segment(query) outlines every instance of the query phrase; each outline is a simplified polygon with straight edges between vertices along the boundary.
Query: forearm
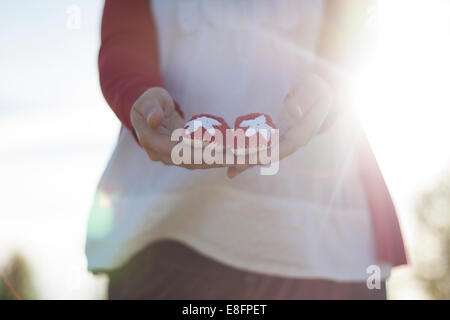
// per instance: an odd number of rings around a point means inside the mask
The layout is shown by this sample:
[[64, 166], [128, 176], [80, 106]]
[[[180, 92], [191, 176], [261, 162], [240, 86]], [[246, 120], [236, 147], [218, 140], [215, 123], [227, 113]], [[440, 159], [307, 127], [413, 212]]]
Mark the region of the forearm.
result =
[[142, 93], [152, 87], [163, 86], [159, 71], [157, 43], [155, 26], [150, 10], [148, 0], [106, 0], [102, 18], [101, 45], [99, 56], [99, 71], [101, 88], [105, 98], [124, 126], [132, 130], [130, 111], [134, 103]]

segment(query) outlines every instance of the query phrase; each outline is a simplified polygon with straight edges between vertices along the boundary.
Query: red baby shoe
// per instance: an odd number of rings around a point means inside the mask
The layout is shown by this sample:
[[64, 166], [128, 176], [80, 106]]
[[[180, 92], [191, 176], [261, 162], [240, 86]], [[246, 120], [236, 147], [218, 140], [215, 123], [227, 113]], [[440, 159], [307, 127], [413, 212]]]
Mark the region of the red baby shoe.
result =
[[235, 122], [234, 142], [232, 148], [233, 152], [238, 155], [251, 154], [259, 151], [268, 149], [270, 147], [272, 139], [272, 131], [276, 129], [276, 128], [270, 116], [266, 114], [256, 113], [252, 113], [237, 118]]
[[197, 148], [203, 148], [212, 143], [216, 144], [217, 150], [221, 150], [224, 148], [226, 136], [226, 130], [230, 128], [223, 118], [207, 114], [200, 114], [192, 117], [186, 124], [184, 128], [185, 130], [183, 138], [184, 143], [186, 143]]

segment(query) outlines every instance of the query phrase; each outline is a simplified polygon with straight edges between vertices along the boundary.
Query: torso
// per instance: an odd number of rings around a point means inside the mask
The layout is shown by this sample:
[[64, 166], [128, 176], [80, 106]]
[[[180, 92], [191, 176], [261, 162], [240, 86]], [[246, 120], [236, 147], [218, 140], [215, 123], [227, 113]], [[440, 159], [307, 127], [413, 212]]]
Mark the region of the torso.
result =
[[[271, 274], [309, 278], [314, 277], [347, 280], [365, 280], [367, 266], [376, 263], [370, 217], [363, 189], [354, 165], [357, 130], [350, 118], [342, 117], [331, 130], [316, 137], [306, 146], [280, 163], [280, 171], [275, 176], [262, 176], [255, 167], [232, 180], [227, 179], [224, 169], [192, 171], [149, 161], [146, 154], [137, 145], [128, 131], [123, 130], [116, 149], [99, 186], [99, 194], [109, 199], [114, 210], [114, 225], [103, 236], [88, 238], [88, 254], [91, 243], [90, 267], [100, 264], [118, 265], [152, 241], [165, 238], [177, 239], [214, 259], [239, 268]], [[200, 113], [219, 115], [232, 125], [236, 117], [253, 112], [267, 113], [277, 120], [281, 104], [295, 79], [312, 67], [322, 17], [323, 1], [315, 0], [265, 1], [194, 0], [174, 1], [154, 0], [152, 6], [158, 30], [161, 73], [166, 87], [183, 109], [187, 118]], [[122, 249], [106, 258], [97, 259], [101, 251], [119, 243]]]

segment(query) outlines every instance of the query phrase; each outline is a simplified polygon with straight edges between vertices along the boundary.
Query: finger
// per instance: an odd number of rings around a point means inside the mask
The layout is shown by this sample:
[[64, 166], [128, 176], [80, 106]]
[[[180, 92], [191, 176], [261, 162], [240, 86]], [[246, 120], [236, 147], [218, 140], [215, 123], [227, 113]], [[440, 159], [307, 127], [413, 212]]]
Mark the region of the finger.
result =
[[146, 150], [147, 153], [150, 159], [153, 161], [161, 162], [162, 163], [169, 166], [170, 165], [174, 165], [174, 164], [171, 158], [166, 155], [164, 155], [158, 154], [158, 153], [151, 150]]
[[231, 179], [242, 173], [248, 169], [255, 167], [258, 164], [238, 164], [227, 169], [227, 176]]
[[151, 128], [155, 129], [159, 127], [163, 123], [164, 117], [164, 113], [161, 107], [162, 106], [155, 106], [151, 112], [147, 115], [146, 120], [147, 123]]
[[175, 103], [170, 94], [165, 89], [161, 88], [155, 88], [153, 89], [158, 90], [155, 96], [159, 103], [163, 111], [165, 116], [172, 114], [175, 110]]
[[142, 94], [132, 107], [145, 118], [149, 126], [153, 128], [157, 128], [163, 123], [164, 119], [169, 117], [175, 109], [175, 104], [169, 93], [165, 89], [156, 87], [148, 90], [143, 94]]
[[233, 179], [238, 173], [238, 170], [234, 167], [231, 167], [227, 169], [227, 176], [229, 179]]
[[227, 170], [227, 174], [228, 178], [232, 179], [234, 178], [243, 172], [251, 167], [252, 166], [244, 166], [240, 167], [229, 167]]
[[172, 122], [170, 126], [169, 126], [172, 130], [174, 129], [183, 128], [185, 125], [185, 121], [178, 112], [174, 112], [174, 116], [170, 119], [172, 119]]
[[162, 133], [155, 129], [148, 127], [147, 123], [143, 117], [138, 113], [132, 113], [132, 122], [134, 127], [137, 134], [139, 143], [146, 149], [150, 149], [159, 154], [170, 156], [172, 148], [176, 143], [171, 141], [169, 136]]
[[327, 82], [314, 73], [307, 73], [297, 80], [284, 102], [285, 107], [290, 115], [296, 119], [300, 119], [307, 114], [319, 100], [328, 99], [331, 94], [331, 89]]
[[146, 152], [149, 158], [153, 161], [159, 161], [160, 159], [155, 152], [149, 149], [144, 149]]
[[175, 106], [175, 102], [170, 95], [165, 89], [159, 88], [153, 88], [157, 90], [154, 95], [158, 102], [158, 109], [155, 119], [155, 128], [162, 125], [173, 130], [175, 128], [173, 127], [174, 123], [173, 118], [181, 118], [181, 116], [174, 110], [176, 110]]
[[291, 117], [298, 120], [302, 118], [303, 114], [301, 107], [298, 102], [300, 100], [297, 93], [297, 90], [295, 90], [289, 94], [288, 95], [284, 101], [283, 105], [286, 109]]
[[177, 111], [175, 110], [172, 114], [165, 117], [163, 123], [162, 127], [166, 128], [168, 136], [172, 134], [174, 130], [184, 128], [185, 124], [185, 121]]
[[293, 127], [285, 134], [280, 142], [280, 150], [279, 148], [280, 159], [282, 159], [298, 150], [301, 147], [305, 145], [309, 142], [319, 129], [324, 117], [327, 113], [323, 112], [324, 108], [316, 108], [298, 125]]
[[153, 98], [148, 98], [146, 99], [142, 97], [134, 104], [132, 112], [139, 114], [145, 121], [147, 125], [153, 128], [157, 128], [162, 122], [164, 115], [162, 108], [157, 100]]
[[142, 137], [143, 145], [147, 148], [151, 149], [158, 153], [162, 157], [169, 157], [170, 159], [171, 152], [173, 148], [176, 144], [176, 142], [170, 140], [170, 137], [166, 135], [161, 133], [154, 129], [149, 129], [143, 133]]
[[331, 105], [331, 101], [324, 100], [316, 104], [304, 118], [296, 125], [289, 129], [281, 139], [279, 148], [280, 160], [293, 153], [299, 148], [307, 144], [320, 128], [328, 113]]

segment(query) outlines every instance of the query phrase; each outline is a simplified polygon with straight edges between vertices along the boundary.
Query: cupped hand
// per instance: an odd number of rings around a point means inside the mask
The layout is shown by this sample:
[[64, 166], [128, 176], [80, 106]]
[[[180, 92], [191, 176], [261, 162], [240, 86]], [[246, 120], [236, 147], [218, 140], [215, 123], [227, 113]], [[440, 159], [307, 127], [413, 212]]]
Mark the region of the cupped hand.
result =
[[[279, 160], [287, 157], [292, 154], [305, 145], [317, 134], [325, 120], [330, 110], [333, 100], [332, 90], [325, 80], [314, 73], [308, 73], [298, 79], [286, 97], [281, 107], [279, 118], [290, 118], [286, 126], [279, 127], [280, 131], [279, 148]], [[233, 178], [253, 165], [237, 165], [228, 169], [227, 174], [229, 178]]]
[[[229, 166], [225, 164], [208, 164], [204, 163], [196, 164], [191, 160], [191, 164], [175, 164], [171, 157], [172, 149], [180, 142], [171, 140], [171, 136], [173, 131], [184, 127], [185, 121], [176, 109], [174, 100], [166, 90], [158, 87], [154, 87], [144, 92], [133, 105], [131, 112], [131, 121], [139, 143], [144, 149], [151, 160], [161, 162], [167, 165], [176, 165], [184, 167], [188, 169], [205, 169]], [[191, 151], [192, 157], [195, 152]]]

